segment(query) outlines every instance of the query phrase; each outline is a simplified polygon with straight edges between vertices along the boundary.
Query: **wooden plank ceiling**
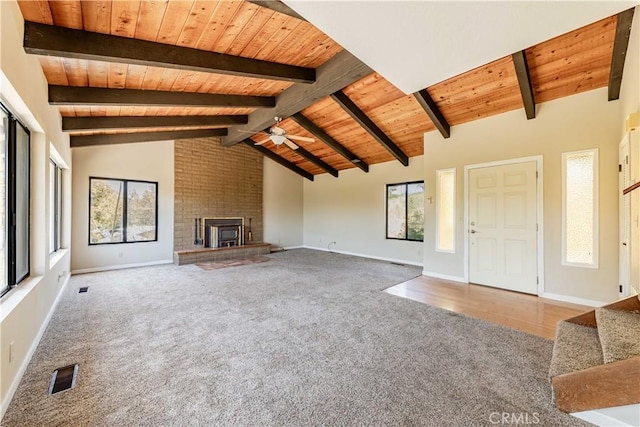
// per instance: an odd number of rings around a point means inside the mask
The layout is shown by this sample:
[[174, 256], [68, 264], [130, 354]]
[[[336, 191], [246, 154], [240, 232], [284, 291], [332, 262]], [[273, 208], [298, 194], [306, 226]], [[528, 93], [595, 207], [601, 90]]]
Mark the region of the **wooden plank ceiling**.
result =
[[[25, 21], [176, 46], [238, 57], [319, 70], [343, 49], [307, 21], [250, 2], [225, 0], [217, 1], [29, 1], [18, 1]], [[377, 73], [373, 72], [342, 88], [342, 93], [397, 147], [395, 152], [383, 146], [336, 101], [341, 94], [310, 101], [299, 113], [345, 150], [333, 148], [297, 121], [286, 116], [280, 125], [288, 134], [314, 138], [313, 142], [294, 141], [304, 149], [296, 151], [268, 142], [262, 146], [305, 172], [307, 177], [357, 167], [366, 172], [368, 165], [395, 160], [401, 156], [415, 157], [423, 154], [423, 133], [438, 130], [415, 96], [404, 94]], [[62, 86], [268, 97], [276, 97], [294, 85], [307, 84], [279, 78], [267, 78], [155, 66], [128, 60], [115, 61], [93, 56], [59, 53], [53, 49], [42, 53], [38, 58], [50, 86]], [[528, 65], [530, 89], [536, 104], [609, 85], [617, 16], [613, 16], [526, 49], [518, 58], [520, 70], [523, 62]], [[266, 140], [266, 135], [251, 127], [251, 115], [259, 107], [195, 105], [117, 104], [92, 105], [92, 100], [82, 103], [62, 103], [59, 107], [63, 119], [80, 118], [123, 117], [121, 122], [113, 121], [92, 127], [94, 122], [64, 122], [73, 138], [88, 135], [226, 128], [231, 121], [255, 141]], [[523, 95], [511, 54], [427, 88], [423, 93], [431, 98], [447, 125], [453, 126], [509, 111], [523, 108]], [[146, 127], [130, 117], [166, 117], [166, 126], [155, 118]], [[228, 116], [208, 124], [206, 117], [185, 120], [168, 116]], [[520, 84], [527, 83], [524, 69]], [[529, 104], [527, 115], [534, 115]]]

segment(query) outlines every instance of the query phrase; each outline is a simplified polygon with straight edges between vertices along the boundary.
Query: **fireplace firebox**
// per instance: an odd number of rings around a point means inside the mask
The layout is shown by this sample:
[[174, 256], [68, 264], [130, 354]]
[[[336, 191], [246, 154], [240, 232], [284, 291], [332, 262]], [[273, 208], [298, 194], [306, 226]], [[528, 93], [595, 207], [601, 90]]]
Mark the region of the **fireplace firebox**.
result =
[[244, 218], [202, 218], [202, 234], [204, 238], [204, 247], [213, 248], [239, 246], [244, 245]]

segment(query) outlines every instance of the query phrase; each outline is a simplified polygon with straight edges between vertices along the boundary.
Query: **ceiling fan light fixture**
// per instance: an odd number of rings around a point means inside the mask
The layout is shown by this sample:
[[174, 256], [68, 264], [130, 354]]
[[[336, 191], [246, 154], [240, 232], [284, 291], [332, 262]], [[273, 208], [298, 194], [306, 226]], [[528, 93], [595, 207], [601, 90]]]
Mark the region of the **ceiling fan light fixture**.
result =
[[283, 144], [286, 139], [287, 138], [283, 135], [271, 134], [269, 137], [271, 140], [275, 145], [279, 145]]

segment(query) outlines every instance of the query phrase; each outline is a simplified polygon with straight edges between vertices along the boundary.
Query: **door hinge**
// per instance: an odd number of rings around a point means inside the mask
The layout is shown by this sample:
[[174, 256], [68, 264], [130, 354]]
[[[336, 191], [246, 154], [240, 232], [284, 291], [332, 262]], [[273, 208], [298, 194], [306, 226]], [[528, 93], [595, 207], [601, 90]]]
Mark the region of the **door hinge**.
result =
[[539, 230], [539, 227], [537, 223], [536, 225], [536, 232], [540, 231]]
[[536, 171], [536, 179], [538, 179], [538, 171]]
[[539, 284], [539, 276], [537, 276], [536, 279], [536, 284]]
[[621, 284], [619, 287], [619, 292], [622, 293], [623, 291], [623, 287]]
[[617, 166], [619, 167], [618, 170], [620, 172], [622, 172], [622, 165], [620, 164]]
[[629, 162], [629, 157], [627, 154], [625, 157], [625, 164], [627, 164], [628, 166]]

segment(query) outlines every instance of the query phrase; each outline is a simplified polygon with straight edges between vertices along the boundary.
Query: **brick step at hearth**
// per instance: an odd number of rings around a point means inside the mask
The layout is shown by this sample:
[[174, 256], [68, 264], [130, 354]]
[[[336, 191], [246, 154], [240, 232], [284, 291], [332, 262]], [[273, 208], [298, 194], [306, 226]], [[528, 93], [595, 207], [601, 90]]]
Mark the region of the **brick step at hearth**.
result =
[[269, 254], [272, 245], [268, 243], [252, 243], [247, 245], [216, 248], [200, 248], [174, 251], [173, 259], [174, 265], [182, 265], [209, 262], [241, 258], [247, 258], [255, 256]]

